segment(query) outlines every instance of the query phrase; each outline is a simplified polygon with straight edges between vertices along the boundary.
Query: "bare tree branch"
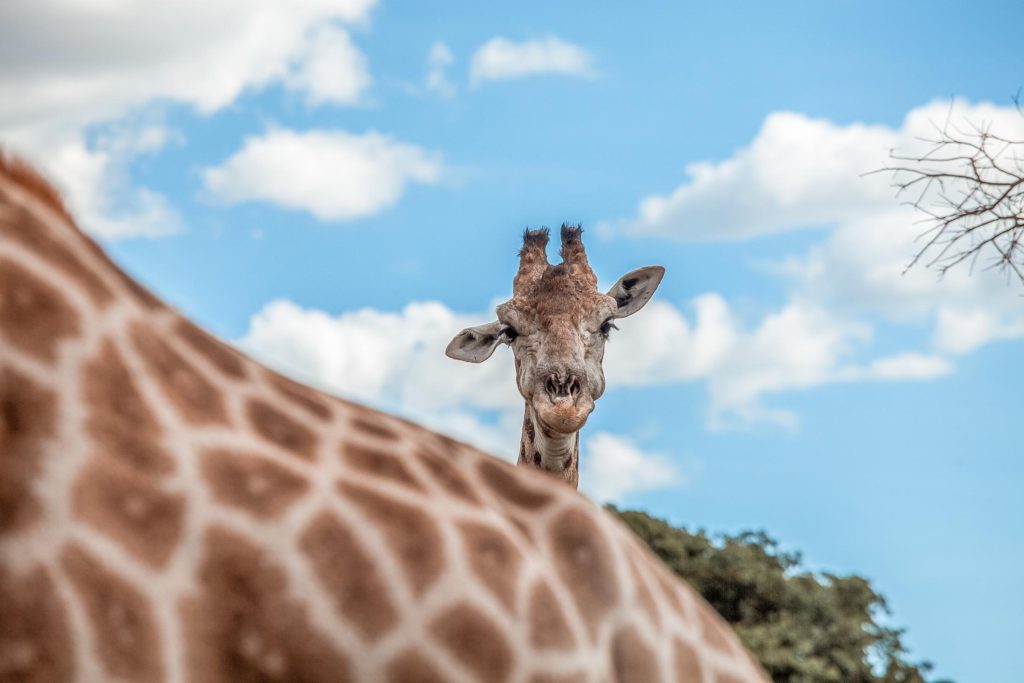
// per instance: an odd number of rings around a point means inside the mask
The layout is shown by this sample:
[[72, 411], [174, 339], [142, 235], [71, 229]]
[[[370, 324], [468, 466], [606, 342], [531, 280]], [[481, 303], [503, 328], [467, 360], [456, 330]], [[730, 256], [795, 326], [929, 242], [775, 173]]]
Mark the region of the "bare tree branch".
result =
[[[992, 130], [990, 123], [955, 125], [949, 116], [942, 125], [933, 124], [936, 132], [934, 137], [918, 139], [929, 147], [925, 153], [905, 155], [890, 151], [890, 163], [873, 173], [891, 173], [897, 198], [910, 197], [902, 202], [924, 213], [923, 223], [927, 226], [918, 237], [923, 244], [903, 272], [920, 263], [935, 269], [942, 275], [967, 260], [972, 270], [979, 261], [985, 269], [999, 268], [1009, 278], [1017, 277], [1024, 285], [1024, 141], [1001, 136]], [[1013, 102], [1019, 112], [1024, 117], [1019, 91]]]

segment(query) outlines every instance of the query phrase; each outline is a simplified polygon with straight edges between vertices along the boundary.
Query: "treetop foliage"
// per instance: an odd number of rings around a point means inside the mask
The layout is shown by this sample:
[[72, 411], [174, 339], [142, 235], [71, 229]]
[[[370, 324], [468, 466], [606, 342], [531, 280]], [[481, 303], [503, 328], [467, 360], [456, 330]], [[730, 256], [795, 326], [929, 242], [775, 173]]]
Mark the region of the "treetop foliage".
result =
[[911, 663], [901, 639], [904, 630], [885, 625], [889, 611], [884, 598], [862, 577], [809, 572], [801, 568], [801, 554], [785, 551], [763, 531], [711, 537], [703, 531], [693, 533], [638, 511], [621, 511], [609, 506], [673, 571], [691, 584], [730, 624], [776, 683], [926, 683], [932, 665], [927, 662]]

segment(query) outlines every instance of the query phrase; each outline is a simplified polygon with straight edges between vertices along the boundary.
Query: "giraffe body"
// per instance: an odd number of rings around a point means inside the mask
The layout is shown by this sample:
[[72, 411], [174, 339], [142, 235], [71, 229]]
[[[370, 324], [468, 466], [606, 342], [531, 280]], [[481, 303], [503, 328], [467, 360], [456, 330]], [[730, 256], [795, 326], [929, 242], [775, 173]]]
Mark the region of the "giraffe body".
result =
[[28, 169], [0, 156], [0, 681], [325, 681], [464, 682], [679, 681], [734, 683], [766, 680], [719, 617], [611, 517], [551, 478], [511, 466], [408, 422], [320, 393], [279, 376], [205, 334], [123, 274], [72, 222], [53, 191]]

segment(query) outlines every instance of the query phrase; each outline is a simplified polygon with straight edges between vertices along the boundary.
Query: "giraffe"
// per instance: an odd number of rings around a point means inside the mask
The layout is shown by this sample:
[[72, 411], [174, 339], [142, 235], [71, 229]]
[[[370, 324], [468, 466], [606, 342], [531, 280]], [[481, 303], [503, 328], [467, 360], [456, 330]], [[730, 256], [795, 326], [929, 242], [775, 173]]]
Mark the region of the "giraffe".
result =
[[76, 226], [54, 190], [29, 168], [0, 153], [0, 681], [140, 681], [147, 682], [298, 681], [554, 683], [612, 681], [739, 683], [767, 680], [719, 616], [621, 525], [570, 488], [537, 473], [512, 466], [412, 423], [311, 389], [278, 375], [196, 327], [117, 268]]
[[627, 273], [604, 295], [597, 290], [597, 280], [589, 265], [582, 241], [582, 228], [565, 224], [561, 225], [561, 264], [550, 266], [546, 257], [549, 229], [525, 230], [518, 271], [513, 280], [513, 298], [497, 307], [497, 321], [461, 330], [447, 347], [446, 354], [454, 359], [477, 363], [487, 360], [501, 343], [509, 345], [514, 353], [517, 389], [526, 401], [518, 460], [520, 466], [542, 470], [576, 488], [579, 481], [579, 433], [606, 387], [602, 364], [604, 348], [617, 319], [633, 315], [647, 303], [662, 280], [665, 270], [662, 266], [646, 266]]

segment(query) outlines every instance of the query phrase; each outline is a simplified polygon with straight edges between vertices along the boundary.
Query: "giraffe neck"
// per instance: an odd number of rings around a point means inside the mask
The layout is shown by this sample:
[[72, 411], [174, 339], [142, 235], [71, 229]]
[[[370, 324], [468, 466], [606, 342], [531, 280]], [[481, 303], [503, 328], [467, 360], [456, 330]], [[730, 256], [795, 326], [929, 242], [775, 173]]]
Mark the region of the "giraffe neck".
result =
[[567, 482], [574, 488], [578, 488], [579, 472], [579, 431], [567, 434], [548, 432], [537, 419], [528, 403], [525, 410], [518, 465], [543, 470]]

